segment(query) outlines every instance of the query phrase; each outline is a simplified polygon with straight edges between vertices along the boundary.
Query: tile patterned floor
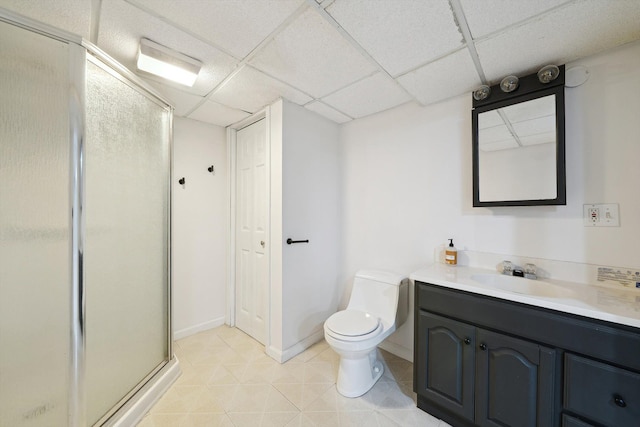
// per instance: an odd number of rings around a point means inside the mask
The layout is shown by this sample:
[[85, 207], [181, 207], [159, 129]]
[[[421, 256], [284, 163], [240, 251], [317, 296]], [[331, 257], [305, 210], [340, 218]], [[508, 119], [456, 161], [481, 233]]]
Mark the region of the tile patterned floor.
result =
[[385, 374], [370, 391], [361, 397], [352, 399], [341, 396], [335, 389], [339, 358], [325, 341], [319, 342], [286, 363], [279, 364], [265, 354], [262, 346], [238, 329], [223, 326], [176, 341], [175, 349], [183, 374], [137, 426], [142, 427], [304, 427], [317, 426], [340, 427], [362, 426], [371, 427], [451, 427], [445, 423], [416, 408], [415, 395], [412, 391], [412, 364], [380, 349], [385, 365]]

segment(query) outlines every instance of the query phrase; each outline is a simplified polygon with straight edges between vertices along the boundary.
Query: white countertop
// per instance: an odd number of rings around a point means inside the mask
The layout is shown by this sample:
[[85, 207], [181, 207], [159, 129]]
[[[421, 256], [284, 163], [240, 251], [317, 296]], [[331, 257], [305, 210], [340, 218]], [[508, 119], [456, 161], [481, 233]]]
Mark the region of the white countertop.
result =
[[[478, 277], [493, 279], [487, 275], [502, 276], [497, 271], [465, 266], [450, 266], [443, 264], [434, 264], [409, 275], [412, 280], [424, 282], [449, 288], [498, 298], [587, 317], [640, 328], [640, 289], [631, 289], [614, 285], [594, 285], [547, 279], [531, 281], [523, 278], [503, 276], [495, 283], [489, 283], [493, 280], [478, 281]], [[547, 296], [524, 293], [518, 286], [530, 284], [542, 290], [547, 287], [555, 292], [556, 296]], [[510, 288], [508, 280], [519, 281], [514, 283], [514, 288]]]

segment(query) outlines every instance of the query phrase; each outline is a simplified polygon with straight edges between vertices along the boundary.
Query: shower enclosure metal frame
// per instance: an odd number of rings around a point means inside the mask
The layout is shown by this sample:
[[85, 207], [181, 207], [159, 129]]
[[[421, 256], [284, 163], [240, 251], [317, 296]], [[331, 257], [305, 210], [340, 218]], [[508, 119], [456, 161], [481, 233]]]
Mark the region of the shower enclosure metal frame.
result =
[[[69, 96], [70, 162], [71, 166], [69, 188], [70, 193], [71, 243], [71, 317], [69, 375], [68, 426], [83, 427], [87, 425], [85, 375], [86, 323], [86, 288], [84, 264], [85, 218], [83, 211], [85, 204], [85, 109], [86, 66], [90, 62], [100, 67], [156, 103], [173, 111], [171, 104], [146, 83], [97, 47], [78, 36], [19, 15], [0, 7], [0, 21], [69, 44]], [[93, 425], [119, 425], [118, 413], [124, 409], [131, 411], [131, 400], [137, 393], [154, 387], [153, 381], [158, 382], [159, 372], [172, 368], [178, 369], [172, 346], [171, 261], [171, 208], [171, 182], [173, 164], [171, 155], [173, 143], [173, 115], [169, 114], [168, 163], [166, 178], [167, 249], [166, 254], [167, 277], [166, 302], [166, 341], [168, 357], [159, 364], [103, 416]], [[148, 408], [160, 396], [146, 398]], [[166, 389], [175, 378], [159, 388]]]

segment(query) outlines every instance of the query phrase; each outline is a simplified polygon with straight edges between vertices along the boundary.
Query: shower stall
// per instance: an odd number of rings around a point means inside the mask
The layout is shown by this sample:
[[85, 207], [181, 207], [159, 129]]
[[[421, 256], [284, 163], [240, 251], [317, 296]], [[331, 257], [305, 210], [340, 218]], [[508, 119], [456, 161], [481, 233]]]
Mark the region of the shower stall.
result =
[[0, 427], [131, 425], [179, 375], [179, 368], [171, 350], [170, 269], [170, 195], [172, 108], [137, 77], [81, 38], [0, 9]]

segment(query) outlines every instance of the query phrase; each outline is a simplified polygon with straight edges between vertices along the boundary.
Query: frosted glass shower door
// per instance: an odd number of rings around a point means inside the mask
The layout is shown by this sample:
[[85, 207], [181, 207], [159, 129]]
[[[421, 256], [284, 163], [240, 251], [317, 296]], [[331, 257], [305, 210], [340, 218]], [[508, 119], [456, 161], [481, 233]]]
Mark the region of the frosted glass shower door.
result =
[[86, 362], [87, 418], [90, 425], [103, 418], [142, 381], [169, 359], [168, 316], [169, 159], [171, 116], [169, 109], [101, 64], [96, 58], [87, 62], [85, 174], [85, 217], [86, 233], [84, 259], [85, 263], [87, 318]]
[[71, 251], [70, 198], [69, 67], [69, 48], [67, 44], [0, 21], [0, 423], [0, 427], [39, 426], [67, 426], [69, 385]]

